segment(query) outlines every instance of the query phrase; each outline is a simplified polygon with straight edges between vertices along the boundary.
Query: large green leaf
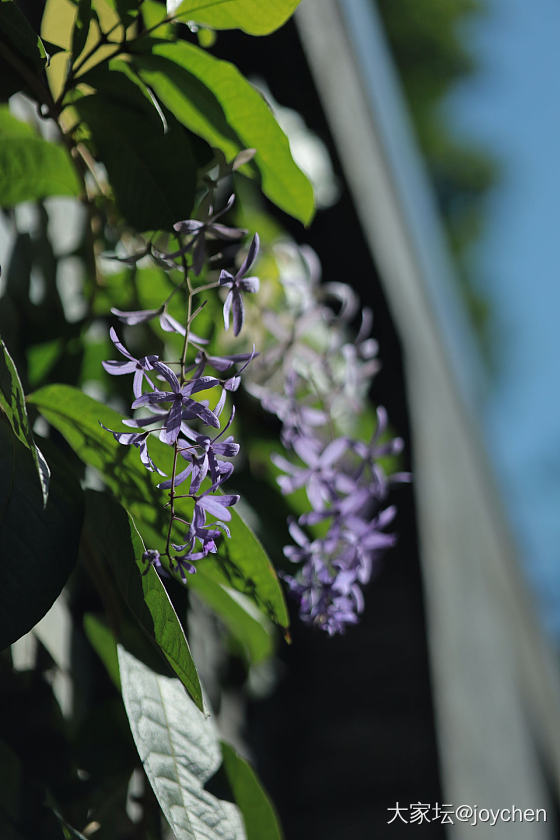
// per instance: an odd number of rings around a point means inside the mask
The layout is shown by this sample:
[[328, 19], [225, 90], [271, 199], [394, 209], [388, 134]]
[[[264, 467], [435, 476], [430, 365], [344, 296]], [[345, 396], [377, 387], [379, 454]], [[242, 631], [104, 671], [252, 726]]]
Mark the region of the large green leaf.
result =
[[202, 693], [197, 673], [183, 629], [163, 584], [153, 566], [146, 569], [142, 562], [144, 546], [132, 520], [121, 506], [107, 494], [91, 491], [86, 491], [86, 510], [83, 539], [87, 539], [89, 551], [94, 553], [109, 569], [126, 604], [138, 623], [150, 638], [155, 642], [198, 706], [202, 709]]
[[37, 477], [37, 468], [31, 450], [15, 436], [4, 415], [0, 413], [0, 555], [2, 562], [0, 569], [0, 649], [9, 645], [31, 629], [45, 614], [59, 595], [76, 561], [83, 511], [82, 493], [68, 466], [62, 461], [48, 440], [40, 443], [50, 463], [51, 477], [47, 503], [44, 507], [42, 490]]
[[36, 137], [35, 131], [31, 125], [18, 119], [12, 114], [8, 105], [2, 105], [0, 108], [0, 137]]
[[[188, 136], [181, 125], [169, 115], [166, 132], [155, 109], [140, 110], [98, 93], [80, 98], [73, 105], [89, 128], [98, 158], [106, 167], [119, 210], [130, 224], [138, 230], [171, 229], [175, 222], [189, 215], [193, 205], [196, 169]], [[132, 83], [129, 87], [137, 97], [137, 90]], [[120, 82], [125, 79], [117, 73]]]
[[7, 107], [0, 108], [0, 206], [7, 207], [23, 201], [39, 199], [52, 195], [65, 195], [74, 196], [80, 194], [80, 183], [69, 156], [64, 147], [47, 141], [35, 135], [29, 126], [15, 119], [10, 113]]
[[40, 76], [46, 61], [46, 55], [44, 47], [38, 35], [34, 32], [26, 18], [13, 0], [1, 0], [0, 5], [0, 98], [6, 102], [14, 92], [23, 91], [32, 96], [37, 96], [37, 86], [41, 84]]
[[300, 1], [298, 0], [233, 0], [167, 0], [167, 12], [188, 20], [207, 25], [216, 29], [239, 28], [252, 35], [262, 35], [270, 33], [282, 25], [293, 13]]
[[224, 769], [234, 796], [235, 801], [242, 813], [245, 825], [247, 840], [282, 840], [282, 834], [275, 810], [251, 766], [228, 744], [222, 741], [221, 745]]
[[249, 662], [256, 664], [266, 659], [272, 655], [274, 647], [272, 628], [261, 612], [255, 608], [251, 601], [236, 591], [219, 583], [207, 574], [203, 563], [199, 568], [196, 575], [190, 579], [189, 584], [197, 593], [221, 618], [227, 628], [242, 646], [242, 650]]
[[77, 7], [77, 14], [74, 23], [72, 34], [71, 59], [73, 61], [80, 55], [86, 44], [92, 19], [95, 14], [92, 10], [92, 0], [78, 0]]
[[46, 52], [39, 36], [35, 33], [24, 14], [20, 10], [14, 0], [0, 0], [0, 41], [5, 40], [11, 50], [25, 58], [27, 66], [37, 71], [42, 69], [46, 62]]
[[[161, 507], [165, 497], [154, 485], [161, 479], [147, 473], [141, 464], [137, 452], [116, 443], [112, 436], [100, 427], [99, 422], [114, 430], [121, 429], [122, 415], [73, 388], [63, 385], [50, 385], [40, 389], [28, 397], [28, 401], [36, 406], [47, 420], [62, 433], [80, 458], [101, 472], [106, 483], [126, 506], [140, 528], [141, 532], [150, 548], [161, 545], [167, 525], [167, 516]], [[208, 579], [238, 589], [253, 600], [274, 621], [283, 626], [287, 625], [288, 617], [283, 594], [273, 569], [264, 550], [237, 512], [232, 510], [231, 540], [224, 540], [218, 553], [222, 560], [205, 558], [197, 565]], [[150, 455], [165, 472], [170, 473], [171, 449], [153, 437], [149, 442]], [[181, 513], [183, 501], [177, 501], [177, 511]], [[188, 506], [183, 513], [188, 517]], [[178, 531], [176, 542], [182, 535]]]
[[50, 475], [48, 465], [34, 441], [28, 420], [24, 394], [17, 370], [4, 342], [0, 338], [0, 410], [4, 412], [14, 434], [28, 449], [35, 464], [43, 498], [43, 506], [47, 503], [48, 492]]
[[[255, 602], [268, 617], [285, 627], [290, 623], [284, 600], [278, 598], [279, 586], [274, 570], [261, 543], [238, 513], [232, 525], [236, 532], [236, 538], [227, 541], [222, 552], [217, 555], [209, 555], [204, 561], [203, 568], [206, 575], [223, 584], [238, 590]], [[256, 573], [257, 568], [260, 573], [258, 579]]]
[[242, 148], [255, 148], [257, 152], [253, 160], [260, 174], [262, 190], [277, 206], [307, 224], [313, 215], [314, 203], [311, 184], [295, 163], [291, 154], [288, 140], [262, 96], [242, 75], [233, 64], [215, 58], [203, 50], [186, 42], [168, 43], [145, 41], [144, 45], [152, 45], [150, 54], [139, 54], [134, 57], [134, 65], [143, 79], [178, 120], [213, 146], [221, 149], [230, 162]]
[[119, 645], [118, 654], [123, 699], [134, 739], [142, 764], [166, 818], [177, 840], [245, 840], [246, 836], [238, 809], [232, 803], [219, 799], [205, 790], [204, 785], [217, 771], [221, 763], [221, 749], [213, 718], [202, 713], [189, 698], [178, 680], [167, 678], [153, 672]]

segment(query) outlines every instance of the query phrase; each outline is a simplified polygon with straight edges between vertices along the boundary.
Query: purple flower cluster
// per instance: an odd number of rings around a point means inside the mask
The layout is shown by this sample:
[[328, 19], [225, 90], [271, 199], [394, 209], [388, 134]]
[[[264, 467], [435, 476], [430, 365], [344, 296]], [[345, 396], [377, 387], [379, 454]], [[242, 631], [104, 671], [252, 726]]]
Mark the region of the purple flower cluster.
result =
[[[364, 605], [362, 587], [368, 583], [383, 551], [394, 544], [395, 536], [384, 532], [396, 513], [394, 506], [386, 506], [389, 482], [378, 462], [378, 458], [400, 452], [401, 439], [395, 439], [383, 444], [378, 441], [387, 426], [386, 412], [379, 408], [377, 429], [369, 445], [342, 435], [326, 443], [318, 436], [319, 428], [303, 424], [300, 411], [297, 418], [288, 416], [283, 422], [289, 431], [290, 448], [299, 457], [300, 465], [279, 455], [273, 457], [274, 464], [285, 473], [277, 478], [283, 493], [290, 494], [300, 488], [305, 488], [311, 510], [290, 521], [289, 530], [295, 544], [285, 547], [284, 552], [287, 558], [299, 568], [297, 574], [283, 574], [292, 594], [298, 599], [302, 619], [332, 634], [343, 632], [348, 624], [356, 623]], [[322, 522], [328, 526], [323, 536], [309, 537], [301, 528], [307, 526], [318, 526]]]
[[274, 413], [281, 422], [281, 440], [290, 458], [275, 454], [271, 459], [282, 474], [276, 479], [284, 495], [305, 489], [310, 510], [289, 521], [289, 532], [295, 544], [284, 547], [284, 554], [295, 567], [294, 573], [282, 575], [294, 597], [298, 600], [301, 619], [333, 635], [356, 623], [363, 608], [363, 589], [377, 567], [381, 554], [395, 542], [395, 535], [386, 532], [396, 513], [395, 507], [387, 503], [391, 483], [410, 479], [404, 472], [387, 477], [379, 460], [400, 453], [403, 444], [400, 438], [385, 440], [388, 423], [385, 410], [378, 407], [376, 428], [369, 444], [351, 434], [352, 420], [364, 411], [368, 387], [379, 366], [375, 356], [377, 345], [369, 335], [371, 317], [367, 309], [362, 315], [362, 326], [352, 340], [349, 324], [359, 310], [353, 291], [342, 284], [319, 284], [318, 261], [304, 251], [301, 257], [304, 273], [290, 272], [284, 282], [287, 305], [282, 313], [262, 313], [274, 340], [260, 357], [256, 380], [247, 386], [267, 411]]
[[[138, 447], [141, 461], [148, 471], [159, 473], [164, 479], [157, 486], [169, 493], [168, 507], [170, 518], [166, 544], [162, 549], [151, 548], [145, 551], [144, 560], [159, 570], [177, 573], [186, 582], [186, 575], [196, 572], [195, 562], [217, 550], [217, 542], [222, 535], [229, 537], [230, 508], [239, 500], [238, 495], [223, 493], [222, 487], [234, 470], [230, 460], [238, 454], [239, 446], [231, 435], [225, 436], [236, 413], [233, 406], [228, 420], [223, 425], [222, 418], [228, 395], [238, 389], [241, 375], [256, 354], [253, 347], [253, 352], [221, 356], [208, 354], [205, 347], [209, 342], [191, 332], [191, 323], [201, 307], [182, 324], [167, 313], [167, 300], [159, 308], [136, 311], [111, 310], [125, 325], [132, 326], [157, 318], [163, 330], [180, 334], [184, 338], [182, 358], [174, 362], [164, 362], [155, 354], [135, 358], [121, 341], [114, 329], [110, 329], [111, 341], [125, 360], [103, 362], [104, 369], [111, 375], [133, 374], [133, 409], [142, 408], [148, 415], [122, 421], [133, 431], [108, 430], [119, 444]], [[176, 231], [188, 235], [188, 240], [175, 253], [157, 253], [158, 264], [176, 268], [174, 260], [180, 256], [185, 277], [184, 289], [188, 302], [186, 309], [190, 314], [192, 297], [203, 289], [192, 286], [189, 273], [200, 274], [206, 255], [205, 237], [238, 240], [243, 232], [215, 222], [221, 213], [214, 213], [210, 207], [206, 221], [188, 220], [175, 224]], [[223, 304], [224, 323], [227, 330], [232, 310], [234, 333], [236, 337], [243, 325], [243, 304], [241, 292], [257, 292], [259, 279], [244, 276], [257, 257], [259, 242], [256, 234], [250, 245], [247, 256], [235, 276], [223, 269], [216, 282], [205, 285], [204, 289], [226, 286], [229, 290]], [[152, 434], [158, 434], [160, 441], [173, 449], [173, 464], [170, 477], [155, 463], [147, 450]], [[190, 499], [192, 512], [187, 520], [176, 511], [176, 501]], [[182, 542], [173, 542], [176, 525], [182, 527]], [[213, 392], [218, 392], [217, 399], [199, 398]], [[231, 197], [223, 212], [232, 205]]]

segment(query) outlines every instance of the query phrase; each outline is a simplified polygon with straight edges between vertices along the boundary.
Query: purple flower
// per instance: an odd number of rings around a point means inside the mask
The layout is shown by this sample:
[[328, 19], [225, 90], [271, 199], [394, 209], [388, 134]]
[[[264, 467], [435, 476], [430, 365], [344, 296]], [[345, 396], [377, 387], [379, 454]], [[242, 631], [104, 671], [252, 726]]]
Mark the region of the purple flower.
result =
[[110, 432], [118, 443], [122, 445], [134, 445], [139, 449], [140, 457], [143, 464], [149, 471], [155, 471], [164, 477], [166, 474], [156, 466], [149, 455], [147, 447], [147, 439], [150, 433], [149, 431], [139, 433], [119, 432], [110, 429], [100, 422], [100, 424], [105, 430]]
[[254, 351], [250, 353], [234, 354], [222, 356], [213, 356], [206, 354], [203, 350], [199, 350], [194, 360], [192, 367], [200, 364], [204, 368], [207, 363], [220, 372], [224, 372], [232, 367], [236, 363], [249, 361], [257, 355]]
[[259, 288], [259, 279], [255, 277], [248, 277], [244, 276], [254, 263], [259, 249], [259, 236], [255, 233], [247, 255], [237, 273], [233, 275], [226, 270], [222, 270], [219, 279], [219, 285], [230, 288], [223, 306], [224, 325], [227, 331], [229, 327], [230, 311], [233, 315], [233, 332], [236, 337], [241, 330], [244, 320], [244, 306], [241, 292], [256, 293]]
[[135, 397], [139, 397], [142, 393], [142, 382], [145, 377], [149, 384], [153, 389], [153, 385], [146, 372], [153, 369], [154, 363], [158, 361], [158, 356], [154, 355], [144, 356], [138, 359], [131, 355], [124, 345], [119, 340], [116, 332], [111, 326], [110, 331], [110, 337], [113, 343], [119, 352], [129, 360], [127, 361], [103, 361], [102, 364], [107, 373], [114, 375], [121, 375], [130, 373], [134, 373], [133, 390]]
[[[317, 440], [303, 439], [297, 439], [294, 443], [294, 449], [301, 459], [306, 463], [307, 467], [299, 467], [281, 456], [272, 454], [272, 460], [276, 466], [285, 471], [288, 475], [280, 476], [277, 480], [283, 492], [288, 494], [305, 485], [309, 500], [314, 509], [322, 510], [326, 502], [336, 499], [335, 490], [339, 488], [343, 474], [334, 468], [335, 463], [347, 449], [349, 444], [347, 438], [338, 438], [330, 443], [320, 452], [320, 444]], [[348, 486], [345, 482], [344, 487]]]
[[[184, 554], [175, 558], [187, 571], [194, 571], [192, 563], [208, 555], [217, 551], [216, 542], [224, 533], [230, 538], [230, 533], [225, 521], [231, 520], [231, 514], [227, 507], [235, 505], [239, 499], [239, 495], [221, 495], [215, 493], [219, 486], [215, 484], [199, 496], [193, 496], [195, 502], [191, 524], [186, 535], [186, 542], [182, 545], [173, 544], [174, 550], [186, 552]], [[208, 525], [206, 521], [207, 513], [214, 516], [219, 520]], [[198, 549], [196, 543], [200, 544]]]
[[159, 315], [163, 311], [163, 307], [159, 307], [158, 309], [130, 311], [122, 311], [113, 307], [110, 311], [124, 323], [131, 326], [146, 322]]
[[174, 224], [174, 230], [182, 234], [192, 235], [192, 239], [185, 247], [167, 257], [173, 258], [187, 252], [193, 248], [193, 269], [195, 274], [199, 275], [206, 260], [206, 247], [205, 236], [209, 235], [217, 239], [228, 241], [236, 241], [242, 238], [246, 231], [236, 228], [229, 227], [215, 221], [228, 212], [233, 204], [235, 197], [232, 193], [223, 209], [215, 213], [210, 209], [210, 213], [207, 219], [203, 221], [192, 219], [180, 221]]
[[313, 439], [313, 428], [325, 425], [328, 418], [326, 412], [308, 405], [297, 394], [297, 389], [299, 377], [296, 372], [292, 370], [286, 375], [284, 383], [284, 394], [275, 393], [261, 386], [250, 384], [248, 390], [260, 400], [264, 409], [276, 415], [282, 423], [281, 436], [281, 441], [286, 448], [292, 448], [297, 439]]
[[[156, 317], [159, 317], [160, 326], [164, 331], [176, 333], [180, 335], [185, 336], [186, 331], [184, 326], [167, 312], [166, 305], [164, 304], [157, 309], [130, 311], [123, 311], [116, 308], [111, 308], [111, 313], [118, 317], [120, 321], [128, 325], [132, 326], [149, 321]], [[207, 344], [208, 340], [202, 338], [189, 331], [189, 339], [199, 344]]]
[[[194, 432], [183, 424], [182, 428], [183, 432], [193, 443], [178, 438], [179, 452], [185, 460], [189, 461], [189, 465], [175, 476], [174, 486], [180, 485], [191, 474], [190, 495], [196, 494], [200, 488], [202, 482], [209, 472], [213, 486], [217, 486], [225, 481], [231, 475], [233, 468], [232, 463], [220, 461], [219, 457], [233, 457], [238, 454], [239, 446], [231, 435], [222, 441], [218, 441], [232, 423], [235, 413], [233, 409], [230, 418], [222, 431], [214, 438]], [[157, 485], [162, 489], [169, 489], [172, 485], [172, 481], [168, 480]], [[215, 413], [219, 415], [221, 408], [216, 407]]]
[[142, 556], [142, 560], [147, 564], [146, 568], [143, 573], [145, 575], [148, 571], [150, 566], [153, 566], [157, 570], [161, 572], [163, 568], [159, 551], [154, 549], [147, 549]]
[[155, 390], [136, 399], [132, 404], [132, 408], [147, 405], [153, 406], [163, 402], [171, 402], [171, 407], [163, 422], [163, 428], [160, 434], [160, 439], [167, 444], [173, 444], [177, 440], [181, 427], [182, 420], [191, 417], [198, 417], [206, 424], [219, 428], [219, 421], [215, 414], [204, 405], [190, 398], [192, 394], [211, 388], [219, 384], [219, 380], [209, 376], [205, 376], [192, 379], [181, 386], [174, 372], [164, 363], [156, 362], [154, 368], [158, 370], [171, 385], [172, 391], [163, 391]]
[[231, 520], [231, 514], [228, 508], [236, 504], [240, 497], [236, 494], [218, 494], [214, 492], [219, 488], [216, 483], [199, 496], [195, 497], [195, 506], [193, 514], [193, 522], [198, 521], [202, 526], [206, 521], [206, 513], [215, 517], [218, 523], [222, 525]]
[[331, 581], [318, 586], [315, 577], [311, 568], [307, 567], [299, 578], [282, 575], [292, 593], [299, 600], [300, 618], [306, 623], [311, 624], [325, 631], [330, 635], [344, 632], [348, 624], [356, 624], [363, 604], [360, 590], [344, 581], [338, 576]]
[[293, 522], [290, 528], [291, 535], [300, 543], [300, 547], [291, 552], [286, 547], [285, 552], [290, 559], [296, 562], [300, 559], [305, 561], [296, 576], [281, 574], [291, 592], [299, 601], [300, 618], [304, 621], [326, 631], [331, 635], [343, 632], [348, 624], [354, 624], [358, 621], [357, 614], [363, 609], [363, 597], [354, 571], [338, 570], [332, 564], [336, 541], [331, 534], [323, 539], [310, 542], [301, 531], [297, 532]]

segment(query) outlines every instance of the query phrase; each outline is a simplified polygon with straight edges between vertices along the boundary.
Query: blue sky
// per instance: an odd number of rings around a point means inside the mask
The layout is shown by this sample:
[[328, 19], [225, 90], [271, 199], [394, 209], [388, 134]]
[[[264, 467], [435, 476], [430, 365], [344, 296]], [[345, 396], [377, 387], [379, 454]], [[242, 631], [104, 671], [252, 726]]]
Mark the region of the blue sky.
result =
[[464, 30], [464, 38], [480, 66], [477, 75], [458, 89], [448, 104], [448, 113], [458, 132], [474, 139], [498, 158], [502, 168], [502, 179], [488, 201], [485, 230], [473, 254], [474, 276], [492, 306], [492, 338], [499, 368], [483, 415], [487, 437], [506, 496], [510, 517], [520, 540], [525, 567], [537, 590], [546, 623], [560, 640], [560, 181], [560, 2], [556, 0], [486, 0], [487, 12]]

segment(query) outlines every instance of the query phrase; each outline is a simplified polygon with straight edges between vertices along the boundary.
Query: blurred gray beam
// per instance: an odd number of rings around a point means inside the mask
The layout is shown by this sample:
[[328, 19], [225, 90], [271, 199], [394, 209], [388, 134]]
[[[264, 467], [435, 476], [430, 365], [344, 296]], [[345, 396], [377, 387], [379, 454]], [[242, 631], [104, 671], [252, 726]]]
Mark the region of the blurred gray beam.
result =
[[[295, 18], [367, 241], [378, 269], [403, 343], [413, 438], [415, 484], [443, 785], [446, 802], [490, 808], [548, 808], [549, 823], [498, 823], [492, 827], [492, 837], [543, 840], [554, 836], [547, 794], [532, 735], [538, 738], [558, 789], [560, 777], [560, 685], [556, 664], [536, 622], [479, 436], [478, 413], [484, 386], [477, 349], [456, 292], [457, 287], [434, 202], [404, 110], [402, 98], [372, 0], [303, 0]], [[455, 824], [452, 836], [459, 839], [473, 831], [469, 825]]]

